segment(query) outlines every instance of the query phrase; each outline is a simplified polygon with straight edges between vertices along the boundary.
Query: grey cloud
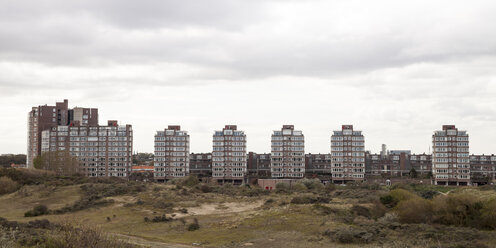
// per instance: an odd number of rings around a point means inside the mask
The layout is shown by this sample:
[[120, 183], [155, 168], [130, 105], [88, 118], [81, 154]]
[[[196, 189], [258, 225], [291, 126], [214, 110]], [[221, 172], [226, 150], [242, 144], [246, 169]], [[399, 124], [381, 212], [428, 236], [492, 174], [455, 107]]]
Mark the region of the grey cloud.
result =
[[[496, 27], [496, 19], [487, 9], [494, 9], [495, 5], [487, 2], [485, 7], [472, 6], [462, 20], [443, 20], [435, 11], [418, 17], [413, 21], [407, 16], [402, 18], [401, 13], [408, 14], [408, 10], [400, 9], [400, 14], [392, 14], [384, 10], [372, 9], [370, 15], [349, 20], [332, 9], [333, 5], [320, 1], [292, 3], [306, 6], [307, 11], [291, 10], [297, 21], [275, 14], [285, 9], [285, 2], [241, 1], [220, 0], [195, 2], [185, 1], [39, 1], [37, 7], [21, 8], [34, 3], [21, 1], [6, 1], [2, 7], [5, 21], [0, 27], [0, 59], [15, 61], [36, 61], [40, 63], [80, 66], [105, 66], [112, 63], [151, 64], [164, 62], [189, 64], [197, 66], [221, 68], [223, 72], [216, 77], [234, 80], [238, 78], [262, 78], [283, 75], [329, 77], [426, 62], [444, 63], [455, 60], [468, 60], [479, 56], [496, 55], [496, 36], [491, 34]], [[350, 20], [349, 30], [343, 31], [335, 24]], [[382, 30], [378, 32], [354, 30], [356, 25]], [[323, 20], [301, 17], [312, 14], [308, 6], [314, 6], [314, 14]], [[398, 20], [386, 22], [380, 20], [381, 14]], [[461, 4], [455, 1], [448, 9], [458, 10]], [[294, 25], [294, 29], [286, 30], [286, 25]], [[329, 14], [322, 10], [329, 7]]]

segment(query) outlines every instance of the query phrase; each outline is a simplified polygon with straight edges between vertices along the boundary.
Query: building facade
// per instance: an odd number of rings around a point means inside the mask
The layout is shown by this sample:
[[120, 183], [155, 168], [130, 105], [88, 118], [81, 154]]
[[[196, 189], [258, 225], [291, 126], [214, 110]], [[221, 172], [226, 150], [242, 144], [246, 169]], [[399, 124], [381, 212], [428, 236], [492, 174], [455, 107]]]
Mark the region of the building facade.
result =
[[27, 161], [26, 163], [28, 168], [33, 168], [33, 159], [41, 154], [41, 132], [59, 126], [68, 126], [71, 122], [81, 126], [98, 126], [98, 109], [92, 108], [81, 108], [77, 107], [73, 109], [68, 109], [68, 100], [66, 99], [62, 102], [58, 102], [53, 106], [43, 105], [32, 107], [31, 111], [28, 114], [28, 120]]
[[76, 157], [79, 162], [78, 172], [90, 177], [128, 177], [131, 171], [133, 143], [132, 142], [133, 133], [131, 125], [118, 125], [117, 121], [108, 121], [108, 126], [98, 126], [80, 125], [78, 120], [66, 125], [58, 125], [45, 130], [41, 132], [41, 152], [47, 152], [68, 151], [72, 157]]
[[305, 164], [304, 141], [304, 136], [302, 131], [294, 130], [294, 125], [283, 125], [282, 129], [274, 131], [271, 138], [271, 178], [302, 178], [305, 174]]
[[433, 148], [432, 160], [433, 162], [432, 171], [434, 179], [434, 183], [437, 185], [470, 185], [470, 169], [469, 146], [469, 134], [465, 131], [460, 131], [453, 125], [444, 125], [442, 130], [435, 131], [432, 136]]
[[248, 155], [247, 164], [248, 174], [253, 177], [264, 178], [269, 178], [271, 174], [270, 171], [271, 158], [270, 154], [265, 153], [261, 154], [253, 152], [249, 152]]
[[307, 174], [316, 175], [331, 175], [332, 171], [331, 167], [332, 163], [331, 154], [306, 154], [305, 157], [305, 171]]
[[170, 126], [162, 131], [157, 131], [154, 140], [155, 140], [154, 147], [154, 174], [155, 180], [162, 181], [166, 181], [172, 179], [185, 177], [185, 176], [189, 175], [189, 164], [190, 158], [189, 154], [190, 138], [187, 131], [182, 131], [180, 126]]
[[365, 165], [366, 171], [366, 175], [375, 176], [402, 176], [409, 175], [411, 170], [414, 169], [418, 176], [426, 177], [432, 170], [432, 164], [431, 155], [427, 154], [410, 154], [410, 151], [394, 152], [394, 151], [390, 153], [372, 154], [366, 152], [366, 161]]
[[490, 183], [496, 181], [496, 157], [493, 153], [492, 155], [471, 155], [470, 157], [471, 183], [477, 183], [477, 185], [481, 185]]
[[196, 175], [199, 179], [206, 178], [210, 178], [212, 175], [212, 154], [210, 153], [191, 153], [190, 156], [190, 164], [189, 169], [190, 173]]
[[331, 138], [331, 153], [332, 161], [331, 165], [333, 182], [338, 183], [346, 183], [350, 181], [363, 181], [365, 176], [365, 152], [364, 137], [361, 131], [354, 130], [352, 125], [342, 125], [342, 130], [338, 131], [333, 131]]
[[213, 137], [212, 166], [212, 179], [220, 183], [226, 183], [241, 184], [245, 182], [245, 178], [247, 171], [247, 167], [246, 136], [244, 131], [237, 130], [237, 125], [227, 125], [220, 131], [215, 131]]

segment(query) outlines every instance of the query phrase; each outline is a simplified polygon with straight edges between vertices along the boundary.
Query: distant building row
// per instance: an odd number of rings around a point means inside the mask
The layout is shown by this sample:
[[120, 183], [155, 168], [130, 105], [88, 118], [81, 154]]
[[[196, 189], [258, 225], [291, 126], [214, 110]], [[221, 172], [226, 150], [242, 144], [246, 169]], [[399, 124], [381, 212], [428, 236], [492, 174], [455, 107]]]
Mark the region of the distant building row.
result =
[[[211, 177], [215, 180], [221, 182], [244, 183], [247, 179], [247, 166], [248, 160], [246, 146], [246, 135], [243, 131], [237, 130], [237, 125], [226, 125], [222, 130], [214, 132], [211, 159]], [[155, 136], [154, 153], [155, 179], [160, 180], [168, 180], [185, 176], [190, 172], [189, 143], [189, 136], [186, 131], [181, 131], [180, 126], [170, 126], [162, 131], [158, 131]], [[342, 182], [364, 179], [365, 169], [364, 137], [360, 131], [354, 131], [352, 125], [343, 125], [341, 131], [334, 131], [331, 140], [332, 161], [331, 166], [333, 181]], [[270, 178], [303, 178], [305, 174], [305, 165], [304, 136], [302, 131], [294, 130], [294, 125], [283, 125], [282, 129], [274, 131], [271, 138], [270, 171]]]
[[[190, 138], [187, 131], [181, 130], [180, 126], [172, 126], [157, 132], [154, 138], [154, 178], [160, 180], [167, 180], [184, 177], [192, 173], [202, 175], [206, 175], [219, 182], [244, 183], [251, 177], [290, 178], [300, 178], [313, 175], [340, 183], [366, 180], [366, 177], [380, 175], [401, 176], [407, 174], [412, 170], [420, 174], [432, 174], [433, 183], [444, 185], [467, 185], [473, 182], [478, 182], [485, 178], [494, 178], [496, 160], [494, 156], [469, 156], [469, 136], [467, 132], [459, 130], [453, 125], [446, 125], [432, 135], [432, 155], [424, 154], [412, 154], [408, 151], [386, 151], [384, 146], [381, 154], [370, 154], [365, 151], [365, 140], [362, 132], [354, 129], [352, 125], [342, 125], [341, 130], [333, 131], [330, 140], [330, 154], [305, 154], [305, 140], [302, 131], [295, 130], [293, 125], [285, 125], [279, 130], [274, 131], [271, 137], [271, 154], [247, 153], [247, 137], [244, 131], [238, 130], [236, 125], [226, 125], [222, 130], [214, 131], [212, 139], [212, 151], [208, 155], [190, 154]], [[128, 177], [131, 172], [133, 144], [133, 131], [131, 125], [119, 125], [117, 121], [108, 121], [107, 125], [98, 125], [98, 108], [68, 108], [68, 100], [52, 106], [45, 105], [33, 107], [28, 116], [28, 139], [27, 166], [32, 168], [34, 159], [44, 152], [57, 151], [64, 151], [78, 159], [80, 166], [79, 171], [88, 176], [107, 176]]]

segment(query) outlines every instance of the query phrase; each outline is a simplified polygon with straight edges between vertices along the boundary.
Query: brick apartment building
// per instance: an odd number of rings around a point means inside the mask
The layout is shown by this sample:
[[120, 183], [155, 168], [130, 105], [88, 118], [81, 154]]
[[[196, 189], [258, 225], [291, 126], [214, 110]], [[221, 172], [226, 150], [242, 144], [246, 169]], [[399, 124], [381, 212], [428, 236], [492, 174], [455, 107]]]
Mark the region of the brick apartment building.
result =
[[237, 125], [226, 125], [222, 131], [215, 131], [213, 137], [212, 166], [212, 179], [220, 183], [226, 183], [241, 184], [245, 182], [245, 178], [247, 171], [246, 135], [245, 135], [244, 131], [237, 130]]
[[345, 183], [351, 181], [363, 181], [365, 176], [365, 154], [364, 137], [361, 131], [354, 130], [352, 125], [342, 125], [342, 130], [338, 131], [334, 131], [331, 137], [332, 177], [333, 182], [338, 183]]
[[190, 138], [187, 131], [182, 131], [180, 126], [173, 126], [169, 125], [166, 129], [157, 132], [154, 138], [155, 141], [154, 146], [154, 165], [155, 169], [154, 176], [157, 181], [165, 181], [177, 178], [181, 178], [189, 175], [189, 170], [190, 166], [189, 164], [190, 158], [189, 154]]
[[56, 102], [55, 106], [42, 105], [34, 107], [32, 109], [28, 114], [28, 135], [27, 164], [27, 168], [33, 168], [33, 159], [37, 156], [41, 155], [41, 132], [48, 129], [59, 126], [67, 126], [72, 122], [79, 122], [79, 125], [84, 126], [98, 126], [98, 109], [92, 108], [82, 108], [76, 107], [72, 109], [68, 109], [68, 101], [67, 99], [62, 102]]
[[33, 168], [33, 160], [43, 152], [56, 151], [67, 151], [73, 156], [77, 157], [80, 164], [80, 171], [88, 176], [116, 176], [123, 177], [128, 176], [131, 168], [132, 159], [132, 136], [133, 134], [131, 125], [118, 125], [117, 121], [108, 121], [108, 125], [101, 127], [98, 123], [98, 109], [94, 108], [83, 108], [77, 107], [69, 109], [67, 99], [62, 102], [57, 102], [54, 106], [42, 105], [35, 107], [28, 113], [28, 137], [27, 164], [28, 168]]
[[294, 130], [294, 125], [283, 125], [282, 129], [273, 132], [271, 140], [271, 178], [300, 178], [304, 177], [305, 173], [304, 136], [302, 131]]
[[78, 171], [87, 176], [92, 177], [128, 177], [131, 171], [132, 159], [132, 139], [133, 133], [131, 125], [118, 125], [117, 121], [108, 121], [108, 126], [92, 125], [81, 126], [79, 121], [71, 121], [70, 125], [60, 125], [52, 127], [41, 132], [41, 152], [69, 151], [70, 155], [77, 158], [79, 162], [79, 167]]
[[470, 184], [470, 169], [469, 146], [469, 136], [466, 131], [460, 131], [453, 125], [444, 125], [442, 130], [435, 131], [432, 136], [433, 148], [432, 160], [433, 164], [432, 170], [433, 170], [434, 183], [437, 185], [466, 185]]

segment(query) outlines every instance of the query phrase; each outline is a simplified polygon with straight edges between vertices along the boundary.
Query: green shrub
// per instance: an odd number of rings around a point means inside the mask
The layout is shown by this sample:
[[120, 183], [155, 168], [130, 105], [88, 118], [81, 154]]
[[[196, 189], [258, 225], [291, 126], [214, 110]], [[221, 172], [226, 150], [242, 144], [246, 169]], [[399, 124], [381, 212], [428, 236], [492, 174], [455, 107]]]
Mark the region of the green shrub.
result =
[[420, 198], [420, 197], [413, 193], [403, 189], [394, 189], [389, 192], [389, 194], [380, 197], [380, 201], [386, 206], [391, 208], [395, 206], [401, 201], [411, 199]]
[[189, 223], [187, 230], [190, 231], [194, 231], [200, 229], [200, 228], [199, 224], [195, 223], [191, 223], [190, 225]]
[[299, 182], [295, 184], [292, 187], [293, 191], [298, 192], [306, 192], [308, 189], [303, 183]]
[[424, 191], [420, 191], [419, 193], [422, 198], [427, 199], [433, 199], [434, 197], [435, 196], [439, 194], [439, 193], [440, 192], [431, 190], [428, 190]]
[[26, 217], [31, 217], [44, 215], [49, 213], [49, 212], [48, 208], [44, 205], [37, 205], [31, 210], [27, 211], [24, 215]]
[[161, 216], [156, 216], [151, 219], [151, 222], [156, 222], [154, 223], [163, 222], [169, 222], [173, 220], [173, 218], [169, 217], [165, 216], [167, 215], [163, 215]]
[[194, 220], [194, 222], [188, 225], [188, 226], [187, 230], [190, 231], [194, 231], [200, 229], [200, 226], [198, 221], [195, 217]]
[[0, 177], [0, 195], [5, 194], [11, 193], [17, 191], [19, 188], [19, 184], [8, 177], [4, 176]]

